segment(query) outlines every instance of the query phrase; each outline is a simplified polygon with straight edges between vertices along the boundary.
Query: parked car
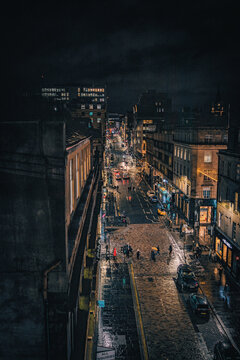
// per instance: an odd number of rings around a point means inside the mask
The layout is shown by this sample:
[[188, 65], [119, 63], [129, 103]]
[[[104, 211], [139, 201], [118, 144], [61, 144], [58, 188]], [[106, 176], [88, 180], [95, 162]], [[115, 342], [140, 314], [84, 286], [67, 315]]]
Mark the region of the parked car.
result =
[[201, 316], [205, 316], [205, 317], [209, 316], [210, 312], [210, 309], [206, 296], [199, 294], [190, 294], [189, 297], [189, 301], [191, 308], [197, 315]]
[[158, 199], [156, 195], [155, 195], [151, 197], [150, 196], [150, 200], [153, 204], [154, 203], [158, 202]]
[[182, 273], [187, 273], [185, 274], [193, 273], [192, 268], [191, 269], [190, 265], [183, 263], [185, 264], [180, 264], [177, 269], [177, 274]]
[[148, 191], [147, 192], [147, 196], [150, 198], [155, 195], [155, 191], [151, 190], [150, 190]]
[[217, 360], [238, 360], [240, 359], [240, 355], [236, 348], [228, 341], [220, 341], [214, 345], [214, 359]]
[[192, 273], [179, 272], [178, 275], [176, 282], [178, 287], [181, 291], [197, 291], [199, 286], [198, 282], [194, 274], [194, 273], [190, 272]]

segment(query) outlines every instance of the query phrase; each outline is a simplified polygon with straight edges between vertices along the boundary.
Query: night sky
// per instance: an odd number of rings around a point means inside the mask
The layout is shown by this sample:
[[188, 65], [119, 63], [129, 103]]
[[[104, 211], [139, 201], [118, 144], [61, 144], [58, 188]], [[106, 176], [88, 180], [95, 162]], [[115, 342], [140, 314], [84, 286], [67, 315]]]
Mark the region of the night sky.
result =
[[215, 99], [216, 91], [219, 86], [224, 101], [230, 103], [233, 110], [238, 110], [239, 59], [239, 13], [237, 9], [238, 1], [217, 1], [213, 0], [203, 1], [147, 1], [143, 2], [132, 0], [118, 2], [113, 1], [82, 1], [74, 6], [65, 1], [65, 6], [56, 1], [55, 6], [38, 2], [22, 2], [18, 6], [11, 4], [5, 12], [5, 27], [7, 51], [8, 55], [6, 66], [7, 82], [10, 87], [20, 89], [29, 87], [40, 86], [42, 73], [46, 82], [71, 82], [105, 84], [109, 87], [109, 111], [126, 112], [137, 101], [140, 94], [147, 89], [155, 89], [169, 93], [173, 100], [175, 108], [182, 104], [194, 106], [204, 104]]

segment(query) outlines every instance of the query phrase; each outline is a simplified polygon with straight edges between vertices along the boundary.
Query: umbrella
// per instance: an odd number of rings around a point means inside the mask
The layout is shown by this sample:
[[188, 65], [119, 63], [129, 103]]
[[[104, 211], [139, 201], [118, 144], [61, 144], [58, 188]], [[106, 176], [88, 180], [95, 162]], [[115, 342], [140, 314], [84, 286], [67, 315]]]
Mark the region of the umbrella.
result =
[[152, 247], [152, 251], [153, 250], [159, 251], [158, 250], [156, 247]]

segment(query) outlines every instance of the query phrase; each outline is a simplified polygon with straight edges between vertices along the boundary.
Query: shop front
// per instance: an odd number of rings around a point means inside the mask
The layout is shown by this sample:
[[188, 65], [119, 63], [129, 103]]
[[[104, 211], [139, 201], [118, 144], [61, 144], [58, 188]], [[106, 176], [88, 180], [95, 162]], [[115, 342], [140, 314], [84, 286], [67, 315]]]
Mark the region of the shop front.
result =
[[216, 227], [215, 230], [214, 245], [214, 249], [216, 253], [219, 258], [237, 280], [240, 281], [240, 247], [233, 243], [233, 241], [226, 236], [226, 235], [222, 233], [220, 229]]

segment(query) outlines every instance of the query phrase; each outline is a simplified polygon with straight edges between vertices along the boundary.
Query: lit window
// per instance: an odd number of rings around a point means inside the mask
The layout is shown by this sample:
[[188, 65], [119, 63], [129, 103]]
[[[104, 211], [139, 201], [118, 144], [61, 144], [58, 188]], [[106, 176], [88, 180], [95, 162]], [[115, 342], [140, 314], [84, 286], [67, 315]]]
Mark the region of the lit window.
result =
[[89, 112], [89, 115], [92, 116], [93, 116], [93, 112]]
[[186, 148], [184, 151], [184, 160], [186, 160], [187, 152]]
[[213, 138], [213, 136], [209, 134], [206, 134], [205, 137], [205, 142], [210, 143], [208, 142], [212, 142]]
[[101, 123], [101, 118], [97, 118], [97, 123]]
[[91, 103], [89, 106], [89, 109], [93, 109], [93, 105]]
[[203, 188], [203, 198], [208, 199], [211, 197], [211, 192], [210, 187], [205, 187], [207, 188]]
[[209, 152], [205, 152], [204, 155], [204, 163], [211, 163], [212, 161], [212, 153], [208, 151]]
[[83, 103], [81, 106], [81, 109], [85, 109], [85, 105]]

